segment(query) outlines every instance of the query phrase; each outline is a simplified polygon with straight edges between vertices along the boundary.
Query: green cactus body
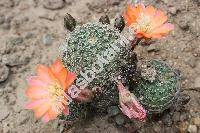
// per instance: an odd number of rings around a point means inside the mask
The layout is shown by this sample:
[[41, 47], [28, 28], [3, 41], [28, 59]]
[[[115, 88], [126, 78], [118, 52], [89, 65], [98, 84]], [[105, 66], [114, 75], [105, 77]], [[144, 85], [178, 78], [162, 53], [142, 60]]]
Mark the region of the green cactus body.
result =
[[[97, 87], [101, 88], [97, 95], [92, 102], [92, 106], [93, 106], [98, 110], [96, 111], [105, 112], [107, 107], [113, 104], [118, 104], [118, 91], [116, 85], [113, 84], [113, 79], [120, 75], [124, 72], [124, 68], [128, 68], [130, 70], [135, 70], [137, 61], [135, 55], [131, 52], [132, 51], [125, 46], [128, 44], [122, 44], [121, 41], [120, 34], [117, 30], [112, 28], [105, 24], [97, 23], [88, 23], [81, 26], [77, 26], [70, 34], [66, 44], [63, 44], [61, 47], [63, 64], [71, 71], [75, 72], [77, 75], [77, 81], [80, 79], [86, 79], [83, 73], [87, 73], [91, 70], [95, 73], [95, 79], [90, 79], [86, 88], [93, 89]], [[88, 73], [88, 77], [90, 78], [94, 76]], [[99, 71], [94, 71], [96, 69]], [[132, 61], [132, 63], [129, 62]]]
[[162, 62], [154, 60], [148, 63], [147, 62], [147, 67], [152, 69], [155, 70], [153, 73], [150, 73], [151, 76], [156, 76], [154, 77], [148, 77], [148, 75], [142, 74], [140, 75], [146, 75], [141, 77], [143, 77], [136, 88], [133, 89], [133, 92], [140, 101], [140, 102], [145, 108], [149, 113], [160, 113], [164, 111], [165, 109], [169, 108], [176, 99], [176, 95], [177, 95], [179, 91], [178, 76], [175, 72], [174, 70], [173, 70], [168, 66]]
[[81, 119], [85, 119], [87, 115], [87, 111], [88, 107], [87, 109], [87, 104], [82, 104], [75, 102], [71, 102], [69, 106], [70, 110], [69, 115], [65, 116], [63, 113], [60, 117], [60, 120], [63, 120], [69, 123], [69, 124], [72, 123], [72, 124], [76, 121]]

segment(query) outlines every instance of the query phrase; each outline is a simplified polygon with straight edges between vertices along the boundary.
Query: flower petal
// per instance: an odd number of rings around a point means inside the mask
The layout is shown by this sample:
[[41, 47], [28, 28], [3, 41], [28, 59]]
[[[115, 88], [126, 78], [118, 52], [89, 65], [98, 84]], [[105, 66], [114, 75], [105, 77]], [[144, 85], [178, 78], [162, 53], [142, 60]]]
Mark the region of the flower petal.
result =
[[134, 23], [135, 23], [140, 14], [143, 10], [144, 9], [144, 5], [140, 4], [138, 5], [135, 6], [135, 7], [131, 5], [128, 5], [127, 9], [123, 16], [126, 21], [127, 21], [127, 25], [129, 26]]
[[36, 100], [29, 103], [25, 105], [25, 108], [28, 109], [35, 109], [39, 107], [48, 101], [48, 99], [38, 99], [40, 100]]
[[47, 113], [42, 117], [42, 121], [45, 123], [47, 123], [50, 119], [49, 114]]
[[35, 113], [35, 117], [38, 118], [42, 117], [49, 109], [51, 107], [50, 102], [45, 102], [47, 103], [43, 104], [43, 106], [41, 106], [35, 110], [34, 109]]
[[35, 76], [31, 76], [27, 79], [29, 86], [43, 87], [47, 87], [47, 83], [39, 79], [39, 77]]
[[55, 80], [55, 78], [50, 68], [47, 67], [43, 65], [38, 65], [37, 69], [37, 73], [39, 77], [42, 81], [49, 83], [47, 84], [52, 84]]
[[64, 67], [60, 72], [60, 74], [59, 72], [56, 76], [58, 80], [59, 80], [61, 85], [62, 85], [63, 88], [66, 88], [66, 80], [68, 72]]
[[65, 90], [70, 87], [76, 78], [76, 74], [72, 72], [69, 72], [67, 75], [66, 80], [65, 78], [65, 83], [66, 83], [64, 87], [65, 87], [64, 90]]
[[50, 120], [52, 120], [56, 118], [59, 114], [58, 114], [52, 110], [52, 109], [51, 107], [48, 111], [49, 116]]
[[40, 87], [33, 87], [35, 86], [31, 87], [25, 90], [27, 91], [25, 92], [27, 96], [31, 99], [38, 99], [48, 97], [49, 92], [45, 89]]
[[151, 28], [155, 28], [160, 26], [166, 22], [167, 21], [167, 17], [163, 11], [159, 10], [157, 10], [155, 14], [153, 19], [152, 20], [152, 25], [153, 27]]
[[174, 26], [172, 24], [168, 23], [165, 24], [153, 30], [151, 34], [152, 34], [152, 37], [160, 38], [161, 37], [164, 35], [165, 35], [169, 32], [174, 29]]
[[64, 67], [65, 68], [63, 65], [61, 60], [59, 59], [57, 59], [53, 64], [51, 67], [51, 71], [56, 75], [58, 75], [61, 71]]
[[152, 6], [147, 6], [144, 11], [144, 14], [151, 17], [152, 18], [153, 18], [156, 12], [156, 9]]

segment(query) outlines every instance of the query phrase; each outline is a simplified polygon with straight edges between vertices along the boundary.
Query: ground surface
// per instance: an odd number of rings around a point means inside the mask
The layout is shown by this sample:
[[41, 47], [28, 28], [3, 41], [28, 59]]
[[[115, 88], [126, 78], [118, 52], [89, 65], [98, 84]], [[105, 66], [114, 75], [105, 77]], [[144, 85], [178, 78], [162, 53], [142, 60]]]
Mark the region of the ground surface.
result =
[[[41, 133], [46, 132], [53, 133], [63, 131], [63, 125], [59, 126], [57, 120], [45, 124], [35, 119], [32, 111], [22, 109], [27, 100], [24, 94], [26, 86], [26, 76], [33, 74], [38, 63], [49, 64], [58, 56], [58, 47], [65, 39], [67, 32], [63, 27], [63, 16], [68, 12], [74, 16], [80, 24], [91, 21], [97, 21], [100, 16], [106, 12], [110, 18], [114, 18], [118, 14], [125, 8], [127, 1], [123, 0], [65, 0], [65, 2], [58, 0], [52, 4], [47, 1], [54, 1], [52, 0], [0, 0], [0, 132], [7, 133], [29, 133]], [[175, 31], [165, 39], [156, 42], [156, 44], [148, 48], [140, 47], [136, 49], [139, 59], [144, 59], [153, 58], [165, 60], [169, 64], [182, 72], [182, 77], [181, 82], [183, 91], [191, 96], [191, 100], [182, 111], [176, 111], [173, 115], [167, 114], [158, 120], [145, 125], [140, 128], [138, 132], [152, 133], [157, 132], [157, 133], [190, 132], [195, 133], [200, 132], [200, 96], [199, 91], [187, 90], [190, 88], [196, 87], [197, 90], [200, 86], [200, 6], [200, 0], [160, 0], [150, 1], [146, 0], [145, 3], [149, 3], [166, 11], [169, 17], [171, 22], [175, 24]], [[106, 117], [97, 118], [80, 126], [75, 127], [70, 130], [64, 132], [106, 133], [129, 132], [131, 131], [123, 131], [112, 123], [108, 123]]]

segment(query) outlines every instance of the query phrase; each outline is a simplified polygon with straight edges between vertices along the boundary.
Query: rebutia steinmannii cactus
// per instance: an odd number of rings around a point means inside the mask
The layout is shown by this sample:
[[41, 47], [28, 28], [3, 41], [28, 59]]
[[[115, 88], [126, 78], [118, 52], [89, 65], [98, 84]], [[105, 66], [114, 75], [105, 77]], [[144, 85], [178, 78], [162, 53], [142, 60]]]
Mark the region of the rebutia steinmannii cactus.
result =
[[[99, 87], [99, 90], [94, 98], [90, 104], [100, 112], [105, 112], [108, 106], [119, 104], [118, 97], [119, 97], [117, 88], [113, 81], [116, 77], [120, 76], [126, 80], [125, 85], [129, 87], [131, 92], [138, 98], [131, 101], [138, 105], [134, 108], [140, 112], [141, 112], [141, 120], [143, 120], [145, 116], [145, 111], [139, 106], [138, 102], [140, 102], [148, 113], [161, 113], [170, 106], [171, 106], [177, 97], [179, 90], [178, 81], [178, 77], [176, 73], [168, 66], [161, 62], [155, 60], [147, 64], [148, 68], [142, 68], [140, 72], [140, 78], [136, 78], [133, 76], [137, 72], [136, 67], [137, 59], [131, 51], [131, 45], [134, 41], [128, 43], [125, 47], [120, 44], [120, 35], [119, 31], [123, 31], [123, 22], [124, 22], [122, 17], [116, 19], [115, 24], [115, 30], [109, 26], [110, 22], [108, 16], [100, 17], [100, 23], [89, 23], [73, 28], [73, 32], [70, 27], [67, 27], [71, 32], [68, 39], [66, 44], [62, 45], [62, 60], [66, 67], [78, 74], [78, 78], [86, 78], [83, 76], [88, 76], [89, 79], [93, 78], [87, 87], [93, 91], [96, 86]], [[132, 11], [138, 8], [146, 8], [140, 5], [134, 8], [129, 5], [128, 10], [125, 15], [129, 25], [133, 26], [133, 29], [137, 31], [136, 45], [138, 45], [139, 40], [149, 38], [158, 38], [163, 36], [169, 32], [173, 26], [170, 23], [165, 25], [170, 27], [164, 32], [159, 32], [157, 31], [155, 35], [150, 33], [151, 27], [151, 22], [148, 18], [148, 15], [141, 13], [143, 15], [138, 18], [140, 23], [131, 24], [133, 23], [130, 16]], [[92, 70], [96, 67], [102, 71], [95, 73], [87, 70]], [[108, 62], [102, 60], [99, 55], [101, 55], [104, 54], [102, 57], [106, 58]], [[148, 6], [146, 10], [156, 11], [156, 9], [149, 8]], [[113, 56], [112, 51], [104, 52], [110, 49], [115, 51]], [[137, 114], [133, 114], [133, 118], [138, 118]], [[137, 84], [137, 87], [133, 88], [136, 84], [134, 86], [132, 81]], [[84, 71], [89, 75], [83, 75]], [[166, 17], [162, 15], [163, 19]], [[120, 91], [120, 86], [118, 88]], [[92, 76], [95, 75], [95, 78]], [[129, 108], [129, 105], [126, 106]], [[102, 64], [103, 61], [104, 66]], [[94, 66], [94, 62], [96, 66]], [[100, 67], [99, 62], [101, 65]]]
[[[27, 96], [33, 101], [25, 107], [29, 109], [33, 109], [37, 117], [42, 117], [44, 122], [54, 119], [60, 114], [60, 119], [70, 123], [87, 116], [87, 111], [91, 109], [93, 112], [104, 113], [106, 112], [108, 107], [114, 105], [119, 105], [122, 112], [131, 119], [137, 119], [143, 121], [146, 119], [147, 113], [161, 113], [168, 108], [178, 99], [179, 89], [179, 75], [170, 67], [160, 61], [153, 60], [140, 66], [143, 66], [137, 69], [137, 59], [136, 54], [131, 51], [139, 44], [141, 40], [145, 40], [155, 38], [160, 38], [164, 36], [173, 29], [173, 25], [169, 23], [164, 23], [167, 19], [163, 12], [156, 9], [151, 6], [146, 7], [142, 4], [136, 4], [136, 6], [129, 5], [127, 11], [123, 14], [128, 26], [134, 33], [136, 37], [132, 40], [126, 40], [121, 33], [125, 25], [123, 17], [116, 18], [114, 27], [111, 26], [108, 16], [101, 17], [98, 23], [88, 23], [81, 26], [76, 26], [76, 21], [69, 13], [65, 18], [65, 26], [70, 32], [69, 36], [65, 44], [61, 45], [61, 55], [62, 63], [59, 59], [52, 65], [48, 67], [40, 65], [38, 68], [37, 76], [30, 78], [29, 83], [30, 88], [27, 91]], [[67, 116], [61, 116], [62, 111]], [[74, 86], [79, 89], [75, 92]], [[188, 101], [189, 97], [186, 97], [186, 101]]]

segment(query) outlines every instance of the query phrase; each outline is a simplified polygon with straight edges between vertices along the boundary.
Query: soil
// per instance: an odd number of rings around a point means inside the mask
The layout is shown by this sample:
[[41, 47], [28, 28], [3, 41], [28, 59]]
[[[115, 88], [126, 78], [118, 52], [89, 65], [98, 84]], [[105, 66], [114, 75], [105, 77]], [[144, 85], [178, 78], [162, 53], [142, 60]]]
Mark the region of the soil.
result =
[[40, 120], [35, 120], [33, 112], [24, 109], [24, 104], [28, 102], [24, 92], [27, 86], [26, 79], [29, 75], [34, 75], [37, 64], [51, 64], [59, 55], [58, 49], [59, 45], [63, 42], [69, 32], [63, 28], [63, 18], [66, 13], [70, 13], [77, 20], [79, 24], [98, 21], [101, 15], [106, 13], [112, 20], [124, 10], [128, 2], [127, 0], [50, 0], [0, 0], [0, 132], [5, 133], [54, 133], [59, 132], [74, 133], [124, 133], [128, 132], [155, 133], [172, 133], [179, 132], [183, 133], [187, 132], [196, 133], [200, 133], [200, 44], [200, 0], [147, 0], [143, 1], [146, 5], [150, 4], [165, 11], [169, 17], [169, 21], [175, 25], [175, 30], [167, 37], [161, 40], [156, 41], [152, 46], [138, 46], [135, 50], [140, 60], [153, 59], [160, 59], [164, 60], [173, 67], [181, 71], [181, 88], [183, 92], [188, 94], [191, 98], [190, 102], [184, 107], [173, 112], [169, 112], [159, 117], [155, 120], [144, 124], [135, 121], [133, 125], [126, 124], [123, 126], [118, 126], [106, 116], [102, 117], [96, 117], [81, 124], [75, 126], [68, 130], [64, 130], [64, 124], [59, 124], [58, 120], [51, 121], [47, 124], [43, 124]]

